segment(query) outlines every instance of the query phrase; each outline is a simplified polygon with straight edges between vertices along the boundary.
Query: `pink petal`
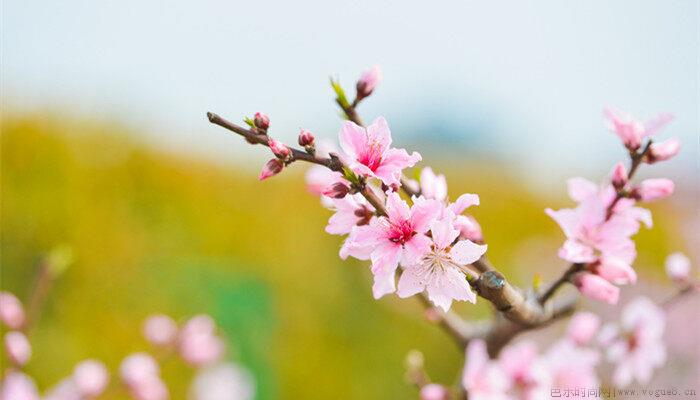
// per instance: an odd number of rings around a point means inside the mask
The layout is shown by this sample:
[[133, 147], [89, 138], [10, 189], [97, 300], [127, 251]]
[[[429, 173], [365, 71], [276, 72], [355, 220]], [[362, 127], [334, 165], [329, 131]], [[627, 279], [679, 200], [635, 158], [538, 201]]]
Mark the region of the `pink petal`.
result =
[[469, 240], [461, 240], [452, 247], [450, 251], [450, 256], [452, 260], [458, 264], [463, 265], [471, 264], [480, 258], [487, 250], [487, 245], [479, 245], [474, 243]]
[[404, 269], [399, 279], [397, 293], [399, 297], [404, 298], [412, 296], [423, 291], [427, 283], [427, 281], [430, 276], [430, 266], [426, 266], [421, 264], [415, 264]]
[[441, 308], [446, 312], [449, 311], [452, 300], [463, 301], [468, 301], [472, 303], [476, 302], [476, 296], [472, 290], [464, 274], [453, 268], [446, 268], [441, 273], [436, 271], [433, 279], [428, 282], [426, 289], [430, 300], [437, 306]]
[[645, 125], [644, 136], [651, 136], [655, 134], [662, 129], [675, 118], [671, 113], [661, 113], [654, 118], [648, 121], [643, 125]]
[[403, 265], [412, 265], [419, 262], [423, 256], [424, 256], [430, 251], [432, 242], [428, 237], [423, 234], [417, 234], [404, 244], [404, 249], [401, 261]]
[[547, 207], [544, 212], [548, 215], [559, 225], [566, 237], [571, 238], [575, 237], [580, 225], [580, 221], [579, 214], [573, 209], [567, 209], [553, 210]]
[[619, 288], [618, 288], [603, 278], [599, 276], [588, 273], [581, 273], [575, 278], [574, 282], [581, 293], [587, 297], [597, 300], [606, 302], [610, 304], [616, 304], [619, 299]]
[[392, 271], [387, 273], [374, 274], [374, 281], [372, 289], [373, 291], [373, 296], [376, 300], [380, 298], [387, 294], [393, 293], [396, 289], [395, 284], [395, 273], [396, 272]]
[[578, 345], [586, 345], [593, 339], [599, 328], [602, 320], [596, 314], [589, 312], [578, 312], [572, 317], [567, 330], [567, 336]]
[[363, 128], [351, 121], [344, 121], [339, 134], [339, 140], [341, 148], [351, 159], [356, 159], [358, 155], [362, 153], [368, 145], [368, 138], [367, 133], [364, 128]]
[[576, 177], [577, 178], [572, 178], [567, 181], [568, 193], [571, 199], [575, 201], [580, 202], [598, 193], [598, 186], [594, 183], [584, 178]]
[[601, 257], [600, 263], [596, 268], [596, 274], [610, 282], [617, 284], [624, 284], [635, 283], [637, 279], [636, 273], [629, 264], [619, 258], [611, 257]]
[[442, 201], [447, 198], [447, 185], [445, 176], [441, 174], [437, 176], [430, 167], [426, 167], [421, 170], [420, 179], [420, 189], [421, 193], [424, 197]]
[[371, 268], [374, 275], [385, 275], [394, 273], [398, 265], [400, 257], [402, 253], [402, 248], [400, 244], [386, 241], [388, 242], [381, 243], [377, 245], [371, 255], [372, 266]]
[[411, 211], [407, 203], [395, 192], [390, 192], [387, 196], [386, 204], [387, 216], [392, 223], [397, 224], [401, 223], [410, 219], [411, 215]]
[[594, 249], [589, 246], [583, 244], [577, 240], [570, 239], [565, 241], [558, 254], [560, 258], [570, 262], [579, 263], [591, 262], [595, 260]]
[[369, 142], [375, 144], [379, 145], [380, 152], [383, 153], [391, 146], [392, 140], [391, 133], [387, 122], [384, 117], [377, 117], [367, 128], [367, 134], [369, 138]]
[[459, 215], [466, 209], [471, 206], [480, 204], [480, 200], [478, 195], [474, 194], [462, 194], [456, 201], [448, 206], [448, 207], [455, 215]]
[[443, 219], [439, 220], [433, 220], [430, 225], [430, 229], [432, 234], [433, 241], [436, 246], [441, 249], [444, 249], [451, 245], [454, 240], [459, 236], [459, 230], [454, 229], [452, 221], [448, 219]]
[[373, 173], [383, 182], [388, 185], [399, 183], [401, 174], [403, 169], [411, 167], [421, 160], [420, 153], [414, 152], [410, 155], [403, 149], [390, 148], [385, 151], [380, 164]]
[[442, 212], [444, 205], [439, 201], [432, 199], [426, 199], [426, 200], [414, 203], [414, 205], [411, 210], [410, 220], [415, 231], [419, 233], [427, 232], [430, 226], [431, 221], [439, 216]]

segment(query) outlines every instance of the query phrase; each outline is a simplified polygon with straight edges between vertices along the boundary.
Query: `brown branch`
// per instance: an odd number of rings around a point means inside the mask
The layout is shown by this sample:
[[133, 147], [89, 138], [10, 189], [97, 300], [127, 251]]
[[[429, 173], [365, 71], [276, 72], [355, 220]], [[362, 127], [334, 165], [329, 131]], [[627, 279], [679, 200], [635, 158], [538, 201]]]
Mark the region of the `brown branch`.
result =
[[660, 303], [663, 308], [667, 309], [669, 308], [682, 299], [687, 296], [698, 291], [698, 285], [692, 282], [682, 287], [675, 293]]
[[444, 330], [448, 331], [455, 340], [460, 349], [465, 349], [470, 340], [477, 338], [484, 337], [490, 329], [490, 324], [486, 322], [474, 323], [470, 323], [451, 311], [444, 312], [436, 308], [430, 301], [425, 293], [420, 293], [418, 298], [427, 310], [434, 311], [437, 318], [437, 322]]

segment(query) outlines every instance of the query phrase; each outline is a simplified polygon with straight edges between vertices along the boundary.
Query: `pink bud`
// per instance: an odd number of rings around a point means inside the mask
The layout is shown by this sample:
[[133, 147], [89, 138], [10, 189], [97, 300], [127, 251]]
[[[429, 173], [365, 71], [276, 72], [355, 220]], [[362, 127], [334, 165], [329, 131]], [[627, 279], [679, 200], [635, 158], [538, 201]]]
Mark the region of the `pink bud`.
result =
[[673, 157], [679, 153], [681, 144], [678, 139], [673, 138], [659, 143], [654, 143], [650, 146], [648, 154], [646, 159], [649, 164], [654, 163], [660, 161], [664, 161], [669, 159]]
[[363, 98], [369, 96], [373, 91], [382, 79], [382, 75], [381, 70], [378, 65], [369, 70], [363, 73], [358, 81], [356, 86], [357, 94], [358, 98]]
[[259, 176], [259, 180], [264, 180], [279, 173], [283, 170], [284, 163], [281, 159], [276, 158], [268, 161], [263, 167]]
[[616, 304], [619, 299], [619, 288], [618, 288], [600, 276], [588, 273], [579, 273], [574, 279], [574, 284], [584, 296], [597, 300], [606, 302], [610, 304]]
[[5, 400], [41, 400], [35, 383], [32, 378], [22, 372], [9, 370], [0, 384], [0, 399]]
[[144, 323], [143, 332], [146, 339], [152, 344], [160, 346], [166, 346], [173, 343], [177, 335], [178, 328], [174, 320], [166, 315], [158, 314], [160, 315], [154, 315], [148, 318]]
[[16, 366], [21, 367], [27, 363], [31, 357], [32, 351], [31, 346], [26, 336], [22, 332], [16, 331], [11, 331], [6, 333], [4, 339], [5, 350], [8, 357]]
[[597, 315], [590, 312], [578, 312], [572, 317], [568, 327], [567, 335], [572, 341], [578, 345], [586, 345], [596, 335], [601, 323], [600, 319]]
[[11, 292], [2, 291], [0, 294], [0, 321], [11, 329], [20, 329], [25, 322], [25, 315], [23, 307], [20, 301]]
[[665, 198], [674, 193], [674, 182], [668, 179], [662, 178], [656, 179], [647, 179], [641, 182], [639, 186], [633, 190], [633, 196], [642, 201], [649, 202]]
[[268, 116], [259, 112], [256, 112], [254, 116], [254, 123], [255, 127], [261, 129], [262, 131], [266, 131], [269, 128], [270, 124], [270, 120]]
[[438, 384], [431, 383], [426, 385], [421, 388], [420, 393], [420, 400], [448, 400], [450, 396], [448, 389], [442, 385]]
[[109, 381], [109, 374], [105, 366], [102, 362], [95, 360], [86, 360], [79, 363], [75, 368], [73, 374], [73, 379], [77, 388], [84, 397], [91, 398], [99, 396], [105, 389]]
[[162, 380], [159, 376], [152, 376], [142, 382], [138, 385], [129, 388], [132, 396], [137, 400], [167, 400], [169, 397], [169, 393], [167, 388]]
[[348, 194], [350, 189], [348, 185], [343, 182], [337, 182], [329, 186], [321, 193], [325, 196], [338, 199], [344, 198]]
[[645, 132], [645, 126], [640, 122], [633, 119], [631, 115], [608, 108], [604, 110], [604, 115], [607, 120], [607, 124], [609, 129], [617, 134], [623, 143], [629, 150], [636, 151], [641, 146], [641, 142]]
[[274, 139], [270, 138], [268, 142], [269, 146], [272, 151], [278, 158], [285, 159], [290, 156], [291, 152], [287, 146], [280, 142]]
[[209, 364], [220, 359], [225, 350], [223, 341], [215, 334], [216, 327], [212, 318], [207, 315], [199, 315], [190, 319], [184, 326], [181, 331], [179, 348], [180, 354], [185, 361], [193, 365], [198, 366]]
[[623, 188], [627, 184], [628, 180], [628, 176], [627, 171], [623, 163], [619, 162], [614, 166], [612, 173], [611, 180], [614, 187], [619, 190]]
[[665, 263], [665, 267], [667, 275], [673, 280], [677, 282], [682, 282], [687, 281], [690, 275], [691, 263], [689, 258], [683, 254], [679, 252], [672, 254], [668, 256]]
[[159, 376], [160, 372], [159, 367], [154, 358], [146, 353], [134, 353], [125, 358], [122, 362], [119, 369], [121, 379], [122, 379], [127, 386], [136, 386], [151, 379], [153, 377]]
[[298, 141], [299, 145], [305, 147], [314, 145], [314, 141], [315, 139], [313, 135], [310, 131], [302, 129], [298, 137]]
[[483, 243], [483, 239], [484, 241], [482, 230], [480, 225], [475, 218], [470, 215], [460, 215], [456, 217], [454, 223], [454, 227], [460, 231], [459, 239], [467, 239], [472, 241], [476, 243]]

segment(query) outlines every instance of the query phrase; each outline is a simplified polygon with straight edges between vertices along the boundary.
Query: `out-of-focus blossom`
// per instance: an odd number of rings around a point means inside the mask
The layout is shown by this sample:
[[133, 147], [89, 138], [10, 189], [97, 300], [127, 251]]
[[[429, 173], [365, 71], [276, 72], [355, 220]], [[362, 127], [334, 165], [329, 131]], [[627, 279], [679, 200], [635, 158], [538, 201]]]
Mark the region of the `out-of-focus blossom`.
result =
[[665, 263], [665, 269], [668, 276], [673, 280], [678, 282], [682, 282], [687, 281], [690, 275], [691, 266], [691, 262], [689, 258], [682, 253], [677, 252], [668, 256]]
[[259, 180], [264, 180], [275, 175], [279, 173], [283, 170], [284, 166], [284, 162], [277, 158], [268, 161], [263, 167], [259, 176]]
[[30, 343], [24, 333], [17, 331], [10, 331], [5, 334], [4, 341], [4, 345], [7, 356], [12, 362], [14, 364], [21, 367], [27, 363], [31, 357], [32, 351]]
[[224, 363], [204, 368], [197, 373], [190, 388], [189, 397], [192, 400], [252, 400], [255, 396], [255, 387], [253, 379], [250, 373], [243, 368], [233, 363]]
[[561, 340], [549, 348], [542, 359], [551, 378], [551, 387], [563, 390], [578, 390], [582, 388], [598, 388], [599, 382], [595, 369], [600, 359], [600, 354], [595, 350], [578, 346], [571, 342], [566, 340]]
[[120, 375], [122, 380], [128, 388], [132, 396], [138, 400], [163, 400], [168, 399], [169, 395], [167, 388], [160, 377], [160, 370], [156, 361], [149, 355], [145, 353], [136, 353], [129, 356], [123, 360], [120, 366]]
[[72, 378], [79, 391], [84, 397], [91, 398], [99, 396], [105, 389], [109, 381], [109, 374], [105, 365], [101, 362], [97, 360], [86, 360], [79, 363], [75, 368], [73, 372]]
[[5, 291], [0, 291], [0, 322], [1, 322], [11, 329], [18, 329], [22, 327], [25, 322], [25, 316], [24, 309], [20, 301], [12, 293]]
[[145, 322], [143, 328], [143, 333], [146, 339], [151, 343], [158, 346], [166, 346], [174, 343], [178, 333], [177, 325], [173, 319], [166, 315], [158, 314], [149, 317]]
[[510, 386], [510, 382], [497, 363], [489, 359], [485, 342], [480, 339], [469, 341], [466, 353], [466, 363], [463, 374], [462, 381], [462, 385], [468, 392], [470, 400], [507, 400], [512, 398], [506, 394]]
[[367, 177], [376, 177], [388, 186], [399, 184], [401, 175], [403, 169], [414, 166], [421, 158], [420, 154], [413, 152], [410, 156], [405, 149], [390, 148], [392, 142], [391, 133], [384, 117], [379, 117], [370, 125], [366, 129], [350, 121], [345, 121], [339, 134], [340, 145], [344, 153], [344, 160], [350, 169], [356, 174]]
[[341, 199], [348, 195], [350, 188], [347, 183], [343, 182], [336, 182], [331, 185], [325, 189], [322, 193], [325, 196], [336, 199]]
[[672, 114], [663, 113], [645, 123], [636, 120], [629, 114], [608, 108], [603, 111], [606, 118], [608, 127], [611, 131], [615, 132], [627, 148], [634, 151], [640, 148], [643, 138], [653, 135], [661, 129], [673, 119]]
[[211, 317], [207, 315], [197, 315], [188, 320], [181, 330], [180, 336], [179, 348], [180, 354], [185, 361], [196, 366], [201, 366], [209, 364], [219, 360], [223, 355], [225, 347], [223, 342], [216, 332], [216, 327], [215, 323]]
[[335, 215], [331, 216], [325, 229], [327, 233], [336, 235], [349, 234], [354, 226], [368, 225], [374, 213], [374, 209], [365, 199], [362, 195], [349, 195], [339, 199], [333, 199], [332, 201], [335, 211]]
[[421, 195], [426, 198], [439, 200], [442, 201], [446, 200], [447, 196], [447, 184], [445, 176], [442, 174], [436, 175], [430, 167], [426, 167], [421, 170], [420, 179], [420, 185]]
[[547, 369], [547, 365], [539, 358], [538, 349], [534, 343], [527, 341], [523, 341], [510, 345], [503, 349], [499, 357], [499, 364], [501, 369], [510, 380], [514, 391], [518, 393], [523, 400], [537, 400], [546, 398], [550, 395], [551, 377]]
[[426, 385], [421, 388], [419, 395], [421, 400], [448, 400], [450, 397], [450, 393], [448, 389], [444, 386], [439, 384], [432, 383]]
[[652, 143], [646, 158], [647, 163], [653, 163], [667, 160], [673, 157], [679, 153], [681, 145], [680, 140], [673, 138], [657, 143]]
[[578, 312], [572, 317], [567, 329], [567, 336], [574, 344], [581, 346], [588, 344], [594, 337], [597, 333], [601, 323], [600, 317], [594, 313], [588, 312]]
[[337, 182], [342, 182], [343, 180], [342, 174], [319, 165], [314, 165], [307, 170], [306, 175], [307, 189], [313, 194], [318, 195], [322, 195], [325, 190]]
[[410, 264], [404, 263], [404, 270], [399, 280], [397, 294], [401, 297], [407, 297], [421, 292], [425, 290], [431, 302], [446, 312], [450, 309], [453, 300], [475, 302], [477, 297], [472, 290], [460, 266], [470, 264], [479, 259], [487, 250], [487, 245], [478, 245], [468, 240], [462, 240], [453, 245], [454, 240], [458, 238], [460, 232], [453, 228], [453, 215], [447, 218], [433, 221], [430, 225], [430, 229], [433, 243], [428, 252], [415, 262]]
[[633, 195], [642, 201], [649, 202], [665, 198], [673, 194], [675, 186], [673, 181], [665, 178], [658, 178], [654, 179], [647, 179], [642, 181], [633, 191]]
[[72, 377], [68, 377], [59, 382], [58, 384], [49, 389], [45, 395], [44, 394], [43, 400], [83, 400], [83, 397], [74, 381]]
[[36, 385], [33, 379], [24, 373], [17, 371], [8, 371], [0, 385], [0, 400], [39, 400], [40, 398]]
[[375, 65], [369, 70], [364, 72], [361, 76], [356, 85], [357, 94], [359, 98], [363, 98], [369, 96], [380, 82], [382, 78], [382, 74], [381, 70], [379, 66]]
[[614, 166], [611, 176], [611, 182], [616, 189], [621, 189], [627, 184], [628, 180], [628, 174], [626, 169], [623, 163], [619, 162]]
[[454, 224], [455, 228], [460, 231], [460, 239], [470, 240], [474, 242], [479, 243], [483, 242], [483, 235], [482, 230], [480, 225], [473, 216], [469, 215], [458, 215], [455, 219]]
[[255, 127], [261, 129], [259, 130], [265, 131], [269, 128], [270, 124], [270, 120], [268, 116], [259, 112], [256, 112], [254, 116], [254, 123]]
[[410, 207], [394, 191], [387, 195], [386, 207], [387, 211], [387, 217], [373, 218], [368, 225], [354, 227], [347, 240], [348, 244], [342, 256], [350, 255], [361, 260], [371, 259], [374, 278], [373, 293], [375, 298], [379, 298], [396, 290], [395, 283], [395, 272], [400, 261], [405, 265], [414, 264], [430, 251], [431, 241], [425, 234], [428, 230], [431, 222], [441, 211], [442, 205], [438, 201], [430, 199], [417, 203]]
[[291, 155], [291, 150], [285, 145], [281, 142], [272, 138], [270, 138], [268, 142], [270, 148], [274, 155], [283, 160], [287, 158]]
[[584, 296], [611, 304], [616, 304], [619, 299], [619, 288], [600, 276], [584, 272], [585, 273], [578, 273], [573, 282], [578, 289]]
[[617, 366], [613, 375], [613, 383], [619, 387], [624, 387], [636, 380], [641, 384], [647, 384], [650, 380], [654, 369], [663, 365], [666, 360], [666, 352], [663, 337], [665, 325], [665, 318], [663, 310], [646, 297], [640, 297], [627, 304], [623, 310], [619, 326], [612, 324], [605, 325], [599, 334], [599, 341], [606, 349], [607, 360]]

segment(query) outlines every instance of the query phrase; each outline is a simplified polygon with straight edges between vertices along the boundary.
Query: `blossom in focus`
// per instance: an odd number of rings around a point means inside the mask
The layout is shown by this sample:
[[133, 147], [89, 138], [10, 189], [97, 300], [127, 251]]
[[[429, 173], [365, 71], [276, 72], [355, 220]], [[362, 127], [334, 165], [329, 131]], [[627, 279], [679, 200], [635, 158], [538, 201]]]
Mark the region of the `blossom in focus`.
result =
[[91, 398], [99, 396], [105, 389], [109, 381], [109, 374], [106, 367], [102, 362], [95, 360], [86, 360], [79, 363], [75, 368], [73, 372], [72, 379], [79, 391], [84, 397]]
[[269, 128], [270, 124], [270, 120], [268, 116], [257, 111], [254, 115], [254, 124], [255, 126], [263, 131], [265, 131]]
[[653, 163], [667, 160], [673, 157], [678, 154], [680, 150], [681, 144], [679, 140], [675, 138], [671, 138], [659, 143], [651, 143], [650, 148], [645, 160], [649, 163]]
[[607, 280], [597, 275], [585, 272], [577, 274], [574, 278], [573, 283], [584, 296], [611, 304], [616, 304], [619, 299], [619, 288], [614, 285]]
[[119, 369], [121, 378], [124, 383], [127, 387], [132, 396], [138, 400], [165, 400], [169, 398], [169, 393], [167, 388], [161, 378], [159, 366], [153, 357], [145, 353], [135, 353], [125, 358], [122, 362]]
[[306, 148], [306, 147], [313, 146], [314, 144], [315, 138], [313, 134], [309, 131], [302, 128], [298, 136], [298, 144]]
[[20, 301], [12, 293], [5, 291], [0, 291], [0, 322], [1, 322], [11, 329], [20, 329], [25, 322], [25, 316], [24, 309]]
[[272, 138], [270, 138], [268, 142], [269, 147], [275, 156], [281, 159], [287, 159], [291, 154], [291, 150], [285, 145], [281, 142]]
[[569, 323], [567, 331], [567, 338], [577, 345], [581, 346], [589, 343], [594, 338], [597, 333], [601, 323], [599, 315], [589, 312], [579, 312], [573, 315]]
[[359, 98], [363, 98], [369, 96], [380, 82], [382, 78], [382, 74], [381, 70], [379, 66], [375, 65], [369, 70], [364, 72], [361, 76], [356, 85], [357, 94]]
[[510, 382], [497, 363], [491, 360], [488, 355], [485, 342], [481, 339], [476, 339], [469, 342], [466, 352], [466, 364], [463, 371], [462, 382], [463, 388], [468, 391], [470, 400], [507, 400], [512, 398], [506, 393], [510, 387]]
[[369, 224], [371, 219], [374, 214], [374, 209], [366, 200], [362, 195], [357, 194], [355, 195], [349, 195], [339, 199], [332, 199], [332, 203], [335, 210], [335, 215], [331, 216], [325, 229], [327, 233], [336, 235], [349, 234], [354, 226], [361, 226]]
[[436, 175], [430, 167], [426, 167], [421, 170], [420, 177], [420, 191], [422, 196], [429, 199], [434, 199], [442, 201], [447, 200], [447, 185], [445, 176], [442, 174]]
[[19, 371], [9, 370], [0, 383], [0, 400], [40, 400], [40, 396], [35, 383], [31, 377]]
[[620, 325], [610, 324], [605, 325], [599, 334], [599, 342], [606, 347], [606, 359], [615, 365], [615, 370], [613, 376], [613, 383], [619, 387], [627, 386], [636, 380], [639, 384], [647, 384], [650, 380], [654, 369], [663, 365], [666, 360], [666, 351], [663, 339], [665, 324], [665, 316], [663, 310], [646, 297], [639, 297], [626, 305], [622, 311]]
[[348, 167], [356, 174], [367, 177], [376, 177], [388, 186], [399, 184], [401, 175], [403, 169], [414, 166], [421, 158], [420, 154], [413, 152], [410, 156], [405, 149], [390, 148], [392, 142], [391, 133], [384, 117], [379, 117], [370, 125], [366, 129], [350, 121], [345, 121], [339, 134], [340, 145], [344, 153], [343, 158]]
[[506, 347], [502, 350], [498, 360], [500, 368], [511, 381], [512, 389], [519, 394], [521, 399], [526, 400], [538, 400], [546, 398], [550, 395], [551, 377], [545, 363], [540, 359], [537, 347], [534, 343], [527, 341], [523, 341]]
[[25, 365], [29, 360], [31, 358], [32, 352], [31, 346], [25, 334], [19, 331], [10, 331], [5, 334], [4, 339], [4, 345], [6, 354], [13, 364], [20, 367]]
[[439, 384], [431, 383], [422, 387], [420, 391], [419, 396], [420, 400], [448, 400], [450, 397], [450, 393], [448, 389], [444, 386]]
[[634, 196], [639, 198], [642, 201], [649, 202], [665, 198], [673, 194], [675, 186], [673, 181], [665, 178], [658, 178], [656, 179], [647, 179], [642, 181], [638, 187], [636, 187], [633, 191]]
[[245, 369], [233, 363], [224, 363], [203, 368], [198, 371], [189, 389], [189, 398], [192, 400], [252, 400], [255, 396], [255, 387], [252, 375]]
[[672, 114], [663, 113], [644, 123], [634, 119], [631, 115], [614, 109], [608, 108], [604, 110], [604, 115], [607, 121], [607, 125], [609, 129], [617, 134], [627, 148], [634, 151], [638, 149], [641, 145], [642, 139], [655, 134], [673, 119]]
[[259, 180], [264, 180], [277, 174], [283, 170], [284, 166], [284, 162], [277, 158], [275, 158], [268, 161], [263, 167], [259, 176]]
[[395, 283], [395, 272], [400, 261], [405, 265], [413, 265], [430, 251], [431, 241], [425, 234], [430, 227], [430, 223], [441, 211], [442, 206], [438, 201], [425, 199], [409, 207], [395, 191], [387, 194], [386, 208], [387, 216], [373, 218], [368, 225], [353, 227], [347, 241], [344, 252], [341, 252], [341, 258], [349, 255], [362, 260], [371, 259], [374, 278], [373, 293], [375, 298], [379, 298], [396, 290]]
[[176, 339], [178, 332], [177, 325], [173, 319], [166, 315], [160, 314], [149, 316], [149, 318], [145, 321], [143, 328], [143, 333], [146, 339], [151, 343], [158, 346], [166, 346], [173, 343]]
[[209, 364], [219, 360], [223, 355], [225, 348], [224, 344], [221, 338], [217, 335], [215, 323], [211, 317], [207, 315], [197, 315], [188, 320], [182, 328], [180, 333], [179, 342], [179, 351], [182, 358], [187, 362], [196, 366], [201, 366]]
[[676, 252], [668, 256], [665, 262], [665, 269], [668, 276], [673, 280], [679, 282], [687, 281], [690, 275], [691, 266], [691, 262], [689, 258], [680, 252]]
[[408, 297], [421, 292], [425, 290], [431, 302], [446, 312], [450, 309], [453, 300], [475, 302], [477, 297], [472, 290], [460, 266], [470, 264], [479, 259], [487, 250], [487, 245], [478, 245], [468, 240], [462, 240], [453, 245], [452, 244], [459, 235], [459, 231], [453, 228], [452, 217], [439, 220], [435, 220], [430, 223], [430, 230], [433, 242], [429, 251], [414, 263], [403, 263], [404, 269], [399, 280], [397, 294], [401, 297]]

